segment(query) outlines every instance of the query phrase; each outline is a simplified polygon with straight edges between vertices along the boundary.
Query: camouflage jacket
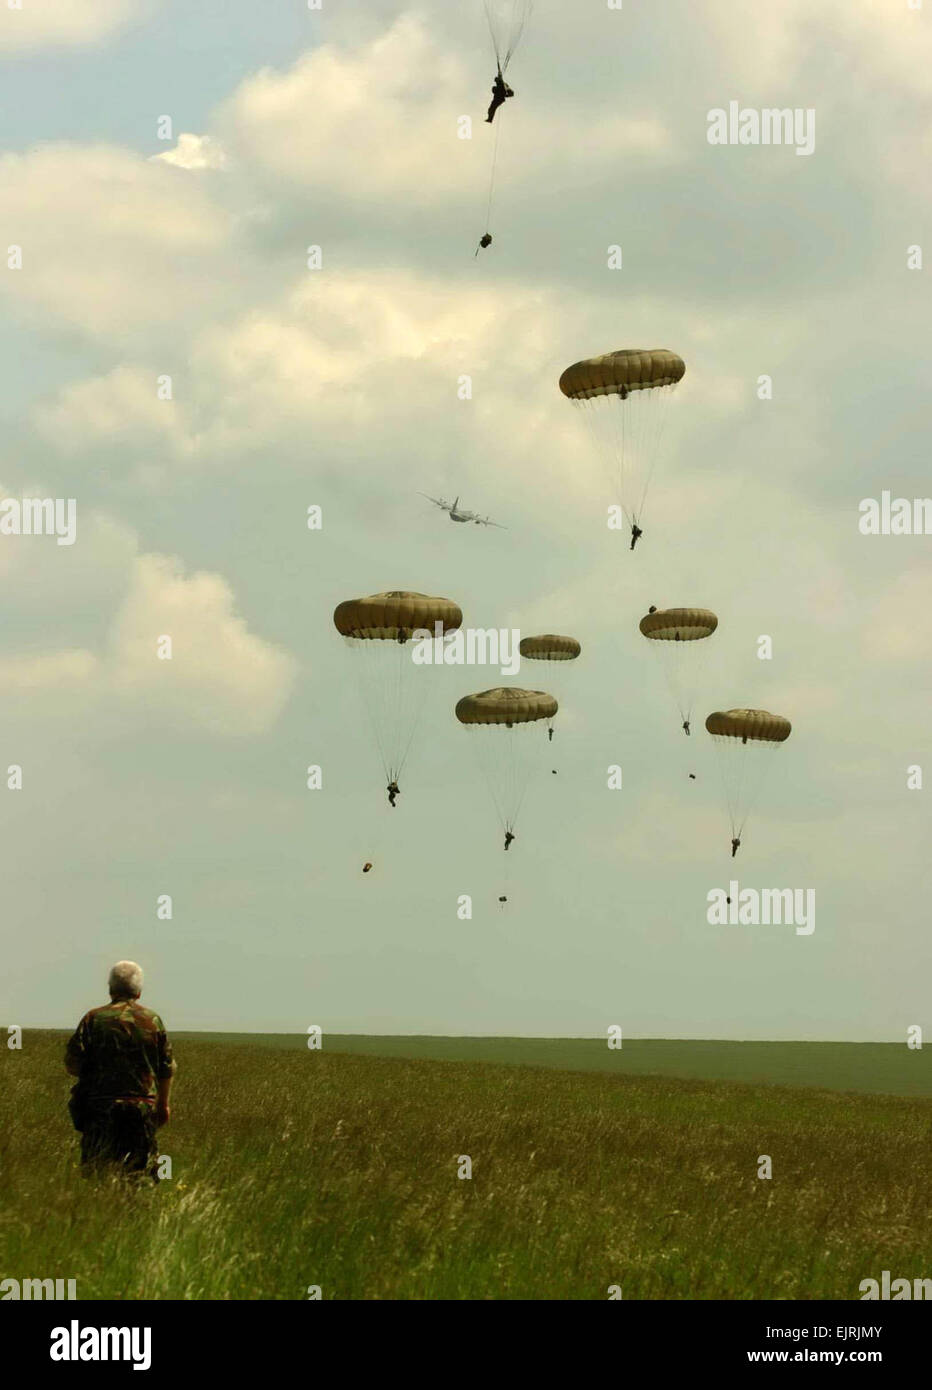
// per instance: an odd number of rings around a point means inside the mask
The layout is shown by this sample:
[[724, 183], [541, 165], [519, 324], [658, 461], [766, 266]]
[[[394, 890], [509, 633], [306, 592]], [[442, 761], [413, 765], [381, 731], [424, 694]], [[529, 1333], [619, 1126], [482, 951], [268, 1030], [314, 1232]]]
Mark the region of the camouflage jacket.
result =
[[157, 1096], [158, 1082], [173, 1077], [176, 1068], [170, 1043], [160, 1016], [133, 999], [119, 999], [89, 1011], [81, 1020], [66, 1047], [65, 1060], [67, 1069], [78, 1077], [82, 1092], [88, 1101], [131, 1099], [154, 1103]]

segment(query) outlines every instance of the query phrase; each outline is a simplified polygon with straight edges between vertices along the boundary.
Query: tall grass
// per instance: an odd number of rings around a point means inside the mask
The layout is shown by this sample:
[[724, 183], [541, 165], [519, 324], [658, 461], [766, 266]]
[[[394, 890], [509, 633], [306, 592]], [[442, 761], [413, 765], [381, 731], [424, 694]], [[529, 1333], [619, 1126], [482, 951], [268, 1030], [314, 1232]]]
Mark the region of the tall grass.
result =
[[[84, 1178], [64, 1107], [69, 1085], [60, 1068], [63, 1037], [27, 1032], [22, 1052], [5, 1052], [0, 1063], [0, 1277], [75, 1277], [79, 1299], [302, 1299], [315, 1284], [327, 1299], [605, 1299], [610, 1285], [621, 1284], [625, 1298], [857, 1298], [859, 1282], [888, 1268], [896, 1279], [932, 1276], [932, 1177], [929, 1160], [932, 1101], [468, 1063], [391, 1059], [199, 1042], [182, 1044], [172, 1126], [160, 1132], [161, 1149], [172, 1158], [172, 1180], [138, 1191], [120, 1180]], [[758, 1155], [773, 1157], [773, 1180], [757, 1178]], [[457, 1156], [472, 1157], [473, 1178], [457, 1178]]]

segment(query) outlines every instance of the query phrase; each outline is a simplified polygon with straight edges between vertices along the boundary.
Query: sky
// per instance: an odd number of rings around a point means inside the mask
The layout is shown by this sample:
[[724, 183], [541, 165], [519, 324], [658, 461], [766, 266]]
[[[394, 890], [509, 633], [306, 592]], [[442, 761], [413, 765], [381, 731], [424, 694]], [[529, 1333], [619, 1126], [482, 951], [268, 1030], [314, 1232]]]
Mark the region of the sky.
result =
[[[507, 74], [516, 95], [499, 114], [491, 247], [482, 252], [493, 136], [484, 118], [495, 61], [482, 5], [220, 0], [30, 0], [0, 11], [2, 496], [76, 499], [77, 542], [0, 533], [0, 758], [4, 852], [0, 1023], [63, 1028], [100, 1001], [114, 959], [141, 961], [148, 1001], [173, 1029], [595, 1036], [618, 1024], [628, 1037], [898, 1040], [929, 1021], [929, 791], [907, 784], [929, 748], [931, 537], [860, 533], [861, 499], [928, 495], [929, 271], [914, 267], [932, 211], [932, 15], [901, 0], [783, 0], [761, 8], [720, 0], [569, 6], [539, 0]], [[484, 667], [433, 670], [397, 809], [391, 810], [349, 652], [331, 623], [337, 602], [395, 588], [454, 598], [468, 626], [573, 634], [583, 645], [578, 662], [513, 678], [559, 696], [557, 732], [526, 795], [504, 882], [500, 826], [453, 704], [461, 695], [509, 681]], [[579, 358], [634, 345], [672, 348], [685, 359], [635, 552], [606, 523], [612, 480], [556, 381]], [[735, 707], [768, 708], [793, 721], [736, 857], [705, 713]], [[649, 606], [707, 606], [717, 613], [689, 740], [637, 621]], [[708, 143], [709, 111], [731, 103], [814, 112], [814, 149]], [[816, 927], [709, 925], [708, 894], [735, 879], [741, 887], [813, 890]], [[508, 528], [455, 526], [418, 493], [453, 497]]]

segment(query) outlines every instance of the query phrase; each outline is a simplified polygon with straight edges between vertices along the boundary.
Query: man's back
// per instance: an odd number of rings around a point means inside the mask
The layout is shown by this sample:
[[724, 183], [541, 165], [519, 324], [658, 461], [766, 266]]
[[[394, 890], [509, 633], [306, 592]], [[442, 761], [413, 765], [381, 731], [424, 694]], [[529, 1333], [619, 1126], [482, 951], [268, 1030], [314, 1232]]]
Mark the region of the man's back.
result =
[[159, 1081], [171, 1076], [173, 1071], [172, 1049], [160, 1016], [134, 999], [123, 998], [91, 1010], [81, 1020], [67, 1047], [66, 1060], [72, 1073], [80, 1076], [81, 1086], [88, 1100], [143, 1099], [155, 1104]]

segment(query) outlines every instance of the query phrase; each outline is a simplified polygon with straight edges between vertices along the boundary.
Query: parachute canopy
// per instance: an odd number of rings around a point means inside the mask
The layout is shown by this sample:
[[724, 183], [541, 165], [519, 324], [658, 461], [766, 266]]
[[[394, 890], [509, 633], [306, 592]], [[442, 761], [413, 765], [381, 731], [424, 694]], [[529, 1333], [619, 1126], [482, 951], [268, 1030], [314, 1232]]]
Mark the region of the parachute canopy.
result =
[[513, 687], [500, 687], [463, 697], [455, 707], [456, 718], [469, 730], [469, 738], [492, 797], [503, 829], [511, 836], [533, 774], [537, 771], [546, 743], [542, 741], [543, 728], [538, 735], [532, 731], [546, 721], [548, 725], [558, 710], [558, 702], [553, 696], [544, 692]]
[[672, 386], [679, 382], [685, 373], [685, 363], [679, 355], [667, 349], [623, 349], [575, 362], [563, 372], [559, 381], [560, 390], [571, 400], [586, 400], [601, 396], [614, 395], [624, 398], [631, 392]]
[[462, 612], [458, 605], [450, 600], [407, 591], [388, 591], [362, 598], [347, 600], [339, 604], [334, 612], [333, 619], [337, 631], [346, 638], [406, 642], [416, 630], [428, 630], [433, 636], [436, 622], [441, 622], [444, 632], [458, 629], [462, 623]]
[[718, 618], [712, 611], [699, 608], [673, 608], [665, 610], [657, 610], [644, 616], [639, 623], [640, 632], [649, 640], [686, 642], [700, 640], [710, 636], [717, 628]]
[[750, 740], [768, 743], [782, 743], [789, 737], [792, 727], [790, 721], [783, 717], [762, 710], [744, 709], [734, 709], [726, 711], [715, 711], [706, 718], [706, 729], [712, 736], [740, 740], [743, 744]]
[[504, 73], [522, 37], [533, 6], [533, 0], [484, 0], [486, 14], [497, 63], [500, 71]]
[[455, 708], [456, 717], [463, 725], [503, 725], [507, 728], [553, 718], [558, 709], [558, 703], [554, 697], [542, 691], [527, 690], [516, 687], [500, 687], [466, 696], [459, 700]]
[[556, 661], [568, 661], [577, 658], [581, 652], [581, 644], [574, 637], [552, 634], [523, 637], [519, 645], [520, 656], [530, 659]]
[[763, 710], [740, 709], [713, 712], [706, 720], [706, 728], [712, 736], [718, 757], [733, 835], [732, 855], [736, 849], [749, 814], [757, 802], [771, 758], [791, 733], [791, 723], [785, 718]]
[[609, 473], [619, 502], [632, 530], [632, 550], [641, 532], [640, 520], [662, 440], [668, 404], [686, 369], [682, 358], [668, 349], [624, 349], [575, 362], [562, 373], [559, 382], [561, 392], [581, 411]]
[[679, 709], [684, 731], [689, 735], [691, 717], [703, 658], [706, 652], [706, 647], [695, 645], [713, 634], [718, 626], [717, 616], [708, 609], [684, 607], [650, 611], [640, 621], [639, 630], [651, 643], [651, 649], [663, 667], [670, 690]]
[[389, 787], [396, 787], [414, 739], [428, 685], [430, 667], [415, 665], [408, 643], [414, 633], [420, 630], [434, 635], [437, 622], [444, 632], [460, 628], [463, 612], [453, 600], [405, 591], [389, 591], [343, 602], [334, 610], [333, 622], [348, 648], [353, 649], [357, 675]]

